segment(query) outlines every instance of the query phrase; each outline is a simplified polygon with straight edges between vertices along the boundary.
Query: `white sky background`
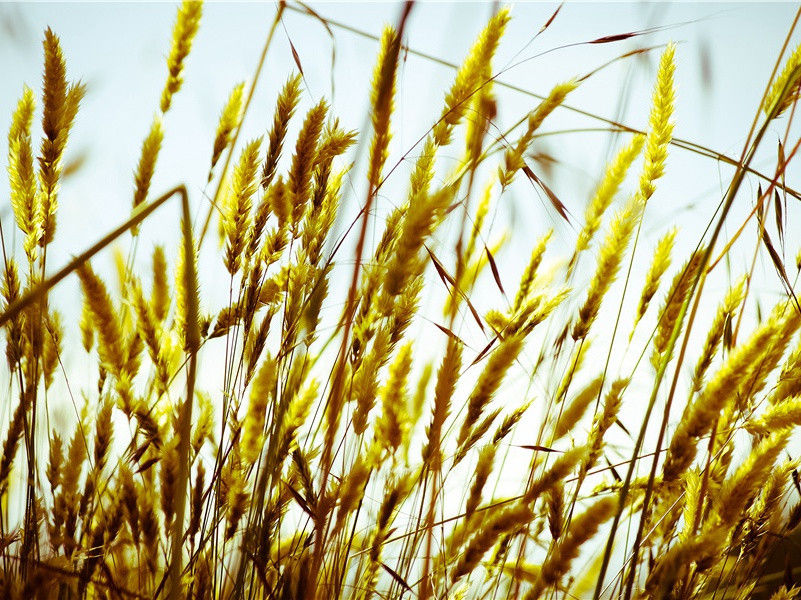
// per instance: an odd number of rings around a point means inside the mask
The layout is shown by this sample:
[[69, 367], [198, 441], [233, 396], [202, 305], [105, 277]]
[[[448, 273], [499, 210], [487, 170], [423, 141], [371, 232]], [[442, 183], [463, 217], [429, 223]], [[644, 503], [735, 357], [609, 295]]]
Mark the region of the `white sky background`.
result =
[[[49, 24], [60, 37], [70, 79], [82, 79], [89, 85], [67, 149], [67, 158], [86, 152], [86, 164], [62, 187], [56, 239], [47, 258], [53, 270], [129, 216], [133, 189], [133, 173], [142, 143], [159, 104], [176, 5], [172, 3], [0, 4], [0, 134], [5, 135], [24, 82], [40, 94], [42, 30]], [[677, 41], [675, 135], [737, 158], [796, 7], [788, 3], [568, 3], [549, 28], [516, 59], [527, 58], [559, 46], [655, 26], [671, 28], [615, 44], [577, 46], [548, 53], [508, 70], [499, 79], [544, 95], [555, 83], [582, 75], [630, 49]], [[250, 80], [276, 7], [269, 3], [208, 3], [184, 75], [185, 82], [165, 120], [165, 140], [151, 189], [154, 194], [186, 182], [194, 210], [208, 210], [202, 196], [218, 115], [233, 85]], [[277, 91], [295, 67], [289, 48], [288, 35], [296, 47], [305, 73], [307, 90], [284, 149], [291, 150], [302, 113], [324, 95], [346, 128], [363, 130], [377, 43], [335, 28], [336, 63], [330, 73], [332, 40], [316, 20], [288, 10], [271, 48], [239, 143], [268, 132]], [[541, 147], [560, 160], [546, 180], [576, 218], [568, 226], [523, 177], [494, 209], [495, 218], [488, 242], [509, 231], [513, 241], [495, 257], [511, 294], [535, 240], [550, 226], [556, 230], [549, 257], [568, 255], [581, 224], [584, 207], [605, 165], [611, 142], [616, 149], [627, 137], [613, 141], [606, 132], [551, 135]], [[710, 160], [673, 147], [665, 173], [647, 209], [629, 294], [633, 311], [655, 242], [673, 223], [681, 228], [669, 278], [690, 254], [719, 201], [733, 170]], [[570, 95], [566, 103], [641, 128], [646, 126], [659, 49], [646, 59], [630, 58], [600, 71]], [[435, 122], [454, 73], [448, 68], [409, 54], [400, 71], [390, 166]], [[406, 28], [409, 47], [459, 63], [493, 10], [490, 3], [418, 3]], [[504, 66], [524, 47], [557, 7], [550, 3], [517, 3], [494, 66]], [[398, 15], [397, 3], [315, 3], [322, 15], [376, 35]], [[141, 230], [136, 271], [147, 274], [153, 243], [166, 243], [171, 257], [176, 246], [179, 214], [177, 203], [162, 209]], [[203, 310], [214, 311], [227, 299], [228, 278], [211, 242], [202, 254], [201, 275]], [[77, 348], [78, 284], [72, 279], [62, 283], [53, 298], [66, 317], [67, 347]], [[496, 86], [500, 109], [498, 125], [502, 131], [536, 106], [537, 100]], [[381, 215], [404, 200], [410, 166], [405, 162], [385, 187], [377, 208]], [[760, 264], [756, 296], [771, 306], [782, 288], [768, 261]], [[757, 182], [748, 179], [725, 228], [732, 233], [753, 205]], [[546, 122], [541, 131], [604, 126], [560, 109]], [[504, 300], [488, 276], [472, 297], [480, 312], [504, 306]], [[519, 369], [512, 407], [540, 394], [543, 387]], [[734, 273], [745, 272], [753, 249], [753, 224], [732, 254]], [[786, 116], [771, 129], [756, 167], [774, 168], [776, 139], [782, 134]], [[730, 277], [723, 270], [706, 286], [707, 316], [714, 309]], [[787, 263], [792, 266], [798, 247], [798, 210], [791, 208], [788, 220]], [[440, 348], [444, 340], [428, 321], [418, 320], [409, 333]], [[360, 169], [342, 208], [347, 222], [363, 199]], [[0, 189], [0, 215], [8, 242], [14, 228], [6, 183]], [[335, 280], [326, 307], [330, 319], [336, 319], [345, 295]], [[63, 357], [67, 372], [85, 370], [86, 356], [82, 350]], [[220, 369], [201, 368], [201, 385], [214, 394]], [[591, 277], [595, 247], [586, 254], [577, 282], [580, 287]], [[481, 349], [484, 340], [468, 319], [459, 333]], [[645, 320], [629, 354], [638, 354], [653, 321]], [[440, 315], [439, 297], [422, 305], [425, 316], [436, 321]], [[110, 251], [93, 262], [113, 282]], [[618, 298], [613, 296], [603, 315], [605, 325], [613, 321]], [[612, 365], [612, 378], [625, 373], [631, 355]], [[624, 313], [620, 343], [624, 347], [632, 316]], [[452, 244], [439, 247], [447, 264], [452, 264]], [[701, 62], [706, 53], [710, 78], [704, 81]], [[340, 263], [351, 261], [350, 247], [344, 246]], [[799, 185], [799, 178], [791, 167], [787, 183]], [[527, 363], [533, 363], [540, 348], [529, 348]], [[442, 229], [443, 239], [455, 232], [452, 224]], [[461, 144], [443, 153], [458, 157]], [[753, 314], [745, 322], [746, 332], [754, 325]], [[663, 289], [653, 303], [662, 303]], [[5, 173], [5, 152], [0, 161]]]

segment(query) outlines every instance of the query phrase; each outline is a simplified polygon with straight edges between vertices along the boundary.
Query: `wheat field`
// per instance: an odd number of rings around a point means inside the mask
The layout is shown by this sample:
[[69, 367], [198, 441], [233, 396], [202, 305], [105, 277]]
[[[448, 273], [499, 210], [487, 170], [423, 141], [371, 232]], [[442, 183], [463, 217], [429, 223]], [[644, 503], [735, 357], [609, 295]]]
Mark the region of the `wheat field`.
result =
[[[203, 3], [185, 0], [163, 29], [165, 65], [151, 120], [136, 147], [126, 217], [105, 232], [69, 231], [79, 206], [63, 184], [79, 168], [70, 138], [93, 117], [82, 106], [92, 88], [70, 66], [70, 49], [49, 26], [41, 35], [41, 87], [7, 81], [2, 95], [16, 94], [7, 137], [7, 191], [2, 194], [2, 338], [6, 349], [0, 422], [0, 597], [11, 599], [359, 599], [791, 599], [799, 596], [801, 504], [797, 429], [801, 421], [801, 306], [794, 291], [801, 268], [793, 172], [800, 139], [793, 124], [801, 83], [801, 54], [795, 20], [777, 35], [778, 53], [750, 122], [739, 123], [742, 146], [725, 154], [676, 136], [677, 68], [692, 60], [681, 43], [650, 44], [649, 31], [617, 32], [582, 43], [590, 49], [634, 41], [635, 50], [619, 50], [612, 63], [650, 58], [647, 120], [640, 128], [582, 109], [610, 138], [609, 157], [579, 157], [583, 165], [603, 163], [586, 198], [567, 198], [549, 184], [548, 125], [607, 65], [562, 74], [507, 127], [499, 126], [506, 64], [497, 63], [516, 12], [498, 5], [442, 88], [417, 140], [399, 134], [398, 107], [414, 3], [398, 5], [397, 19], [375, 39], [372, 77], [352, 84], [369, 99], [369, 113], [358, 131], [338, 118], [338, 102], [312, 92], [295, 45], [282, 73], [269, 61], [289, 13], [302, 14], [327, 28], [338, 26], [304, 4], [274, 4], [251, 80], [229, 83], [213, 137], [205, 141], [202, 181], [172, 180], [159, 163], [205, 12]], [[655, 205], [678, 201], [664, 185], [676, 151], [723, 164], [720, 188], [689, 209], [700, 230], [690, 241], [681, 226], [654, 217]], [[505, 230], [497, 221], [520, 194], [536, 197], [550, 218]], [[268, 108], [253, 101], [256, 85], [266, 78], [281, 82]], [[561, 6], [538, 22], [523, 50], [559, 23]], [[244, 117], [266, 111], [261, 131]], [[508, 245], [526, 253], [507, 261]], [[151, 244], [152, 231], [174, 235]]]

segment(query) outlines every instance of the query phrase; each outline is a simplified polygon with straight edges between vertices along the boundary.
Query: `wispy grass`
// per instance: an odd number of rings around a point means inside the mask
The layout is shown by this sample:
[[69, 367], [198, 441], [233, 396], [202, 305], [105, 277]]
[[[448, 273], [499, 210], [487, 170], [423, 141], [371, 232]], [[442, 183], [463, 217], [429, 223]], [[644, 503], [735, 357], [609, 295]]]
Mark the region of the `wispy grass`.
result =
[[[187, 1], [178, 10], [167, 60], [168, 76], [133, 174], [133, 214], [50, 275], [46, 253], [55, 236], [63, 158], [85, 87], [68, 79], [68, 52], [51, 29], [45, 31], [41, 147], [33, 147], [37, 94], [24, 86], [8, 135], [9, 203], [20, 233], [18, 249], [3, 234], [3, 314], [7, 370], [0, 483], [0, 595], [9, 598], [465, 598], [686, 598], [797, 597], [792, 569], [782, 574], [769, 565], [801, 525], [800, 495], [793, 432], [801, 423], [799, 377], [801, 310], [793, 292], [799, 268], [781, 258], [794, 249], [785, 175], [798, 147], [789, 130], [798, 97], [798, 49], [775, 69], [727, 191], [702, 237], [688, 250], [675, 243], [682, 231], [666, 227], [656, 244], [644, 244], [640, 234], [677, 144], [704, 160], [715, 152], [673, 137], [677, 45], [661, 47], [647, 131], [610, 123], [634, 135], [621, 143], [576, 223], [535, 162], [534, 145], [551, 117], [590, 76], [566, 77], [501, 136], [496, 124], [503, 73], [493, 62], [512, 14], [501, 8], [487, 22], [413, 147], [395, 148], [395, 102], [411, 4], [380, 38], [372, 81], [362, 82], [371, 107], [368, 132], [347, 131], [325, 98], [302, 99], [302, 75], [289, 74], [276, 102], [269, 132], [250, 132], [243, 126], [255, 85], [235, 83], [222, 109], [200, 188], [213, 187], [207, 221], [195, 229], [189, 204], [195, 188], [180, 184], [158, 197], [150, 189], [165, 135], [162, 120], [179, 89], [202, 12], [200, 4]], [[576, 226], [565, 257], [551, 243], [552, 227], [508, 232], [530, 240], [522, 274], [497, 258], [505, 239], [489, 241], [498, 207], [521, 186], [535, 186], [558, 218]], [[156, 245], [148, 272], [134, 272], [136, 240], [158, 209], [175, 198], [181, 201], [180, 243], [174, 257]], [[716, 299], [703, 285], [742, 231], [757, 229], [750, 271], [728, 266], [729, 287]], [[751, 178], [770, 181], [744, 227], [725, 227], [742, 185]], [[756, 303], [751, 285], [757, 256], [775, 269], [785, 292], [768, 307]], [[81, 322], [66, 324], [57, 311], [59, 283], [74, 274], [81, 283]], [[100, 252], [130, 234], [130, 251], [118, 258], [119, 286], [111, 286], [91, 267]], [[405, 193], [383, 219], [375, 208], [388, 184], [402, 178], [395, 154], [413, 161]], [[766, 130], [788, 120], [775, 167], [751, 167]], [[213, 214], [219, 215], [219, 261], [209, 265], [197, 259]], [[62, 355], [81, 355], [93, 374], [87, 384], [62, 368]], [[52, 426], [49, 411], [73, 400], [77, 419], [71, 429]], [[257, 80], [285, 6], [280, 4], [253, 79]], [[218, 305], [200, 280], [223, 282], [228, 297]], [[201, 389], [200, 371], [218, 372], [219, 389]], [[351, 207], [354, 177], [366, 180], [358, 210]], [[368, 152], [364, 174], [352, 153], [362, 137]], [[764, 317], [749, 333], [741, 315], [756, 310]], [[648, 32], [633, 32], [589, 41], [609, 44]], [[53, 381], [62, 377], [72, 396], [61, 398]], [[424, 306], [441, 301], [433, 318]]]

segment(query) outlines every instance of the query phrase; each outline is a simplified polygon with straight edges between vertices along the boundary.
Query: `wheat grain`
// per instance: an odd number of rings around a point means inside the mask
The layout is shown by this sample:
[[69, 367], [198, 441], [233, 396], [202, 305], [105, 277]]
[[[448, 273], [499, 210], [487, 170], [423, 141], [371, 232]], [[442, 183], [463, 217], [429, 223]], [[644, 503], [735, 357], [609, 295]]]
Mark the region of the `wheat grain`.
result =
[[168, 77], [161, 95], [160, 106], [162, 113], [166, 113], [170, 108], [173, 96], [179, 91], [183, 83], [182, 74], [184, 67], [184, 63], [191, 49], [193, 41], [198, 29], [202, 13], [202, 2], [195, 0], [184, 0], [176, 15], [170, 52], [167, 61]]
[[613, 515], [616, 505], [615, 499], [606, 497], [597, 501], [583, 513], [574, 517], [565, 536], [556, 543], [548, 557], [542, 565], [539, 572], [539, 576], [526, 595], [524, 600], [534, 600], [540, 597], [545, 589], [558, 585], [564, 574], [568, 572], [570, 565], [577, 555], [581, 545], [595, 534], [600, 526]]
[[524, 155], [531, 143], [535, 133], [549, 114], [562, 104], [567, 95], [579, 85], [577, 81], [573, 80], [557, 84], [535, 110], [530, 113], [527, 120], [527, 128], [513, 148], [508, 148], [504, 155], [504, 166], [499, 168], [498, 179], [504, 189], [511, 184], [516, 173], [525, 166]]
[[269, 135], [269, 142], [267, 154], [263, 165], [261, 181], [261, 185], [265, 190], [271, 185], [282, 149], [288, 126], [296, 108], [300, 97], [302, 79], [300, 75], [296, 75], [287, 79], [277, 99], [273, 122]]
[[220, 115], [214, 140], [207, 182], [211, 182], [213, 175], [214, 169], [223, 152], [231, 143], [231, 135], [238, 126], [240, 121], [242, 109], [242, 96], [244, 89], [244, 82], [236, 85], [232, 90]]
[[259, 138], [248, 143], [241, 153], [239, 161], [234, 171], [230, 192], [227, 198], [225, 214], [225, 229], [227, 241], [225, 265], [231, 275], [235, 275], [241, 267], [242, 253], [248, 242], [247, 236], [250, 232], [252, 216], [252, 198], [257, 188], [256, 175], [258, 167], [258, 156], [260, 151], [261, 139]]
[[[135, 184], [135, 188], [133, 202], [133, 210], [137, 209], [146, 199], [149, 191], [156, 163], [163, 140], [163, 130], [160, 117], [156, 116], [153, 120], [150, 130], [142, 145], [140, 157], [134, 176]], [[139, 228], [134, 228], [131, 232], [135, 235]]]
[[781, 73], [773, 80], [773, 84], [765, 96], [762, 108], [767, 116], [777, 118], [791, 105], [795, 102], [798, 96], [798, 84], [801, 77], [801, 45], [799, 45], [788, 58]]
[[569, 264], [571, 271], [574, 266], [579, 255], [588, 248], [590, 242], [601, 225], [601, 219], [610, 205], [624, 180], [630, 166], [640, 153], [646, 138], [641, 135], [635, 135], [627, 146], [623, 147], [607, 167], [604, 175], [585, 211], [585, 223], [578, 236], [574, 252]]
[[464, 445], [471, 431], [500, 385], [507, 372], [522, 350], [523, 336], [515, 336], [505, 339], [491, 355], [477, 382], [475, 387], [467, 401], [467, 410], [456, 440], [457, 447]]
[[666, 353], [672, 333], [681, 313], [682, 306], [687, 300], [687, 296], [691, 292], [694, 280], [701, 266], [703, 250], [697, 250], [675, 276], [666, 296], [665, 303], [660, 312], [660, 317], [653, 343], [651, 362], [655, 369], [659, 369], [660, 361], [669, 362], [672, 356]]
[[617, 275], [625, 252], [628, 246], [636, 224], [642, 215], [643, 205], [638, 196], [632, 196], [624, 208], [615, 215], [603, 244], [598, 261], [598, 265], [588, 290], [586, 298], [578, 313], [578, 318], [572, 329], [571, 334], [574, 340], [585, 339], [599, 312], [601, 302]]
[[457, 73], [454, 82], [445, 97], [445, 104], [440, 119], [434, 127], [432, 133], [433, 139], [437, 146], [444, 146], [450, 143], [453, 130], [455, 126], [463, 117], [469, 106], [467, 102], [476, 89], [489, 82], [480, 80], [485, 71], [486, 65], [490, 64], [510, 17], [508, 9], [502, 9], [495, 13], [477, 39]]
[[669, 267], [671, 263], [671, 254], [675, 241], [677, 229], [674, 227], [660, 239], [655, 250], [651, 265], [646, 276], [646, 282], [643, 288], [636, 313], [633, 328], [637, 325], [646, 312], [651, 300], [658, 290], [661, 279], [665, 272]]

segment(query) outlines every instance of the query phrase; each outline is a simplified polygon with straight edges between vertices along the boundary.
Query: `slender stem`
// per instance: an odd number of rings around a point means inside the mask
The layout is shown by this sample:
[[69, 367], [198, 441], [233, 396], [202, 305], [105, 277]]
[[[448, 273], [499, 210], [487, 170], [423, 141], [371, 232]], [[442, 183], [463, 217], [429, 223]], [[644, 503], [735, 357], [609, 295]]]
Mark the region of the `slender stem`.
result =
[[183, 284], [185, 289], [186, 303], [186, 322], [185, 347], [190, 356], [187, 377], [187, 395], [179, 410], [178, 429], [178, 467], [175, 504], [175, 515], [173, 524], [171, 546], [171, 558], [169, 566], [169, 600], [178, 600], [181, 592], [181, 581], [183, 545], [183, 535], [190, 465], [190, 456], [191, 423], [197, 360], [197, 353], [200, 343], [200, 337], [198, 317], [197, 280], [197, 269], [188, 198], [185, 189], [181, 189], [183, 215], [182, 230], [183, 234], [184, 254]]

